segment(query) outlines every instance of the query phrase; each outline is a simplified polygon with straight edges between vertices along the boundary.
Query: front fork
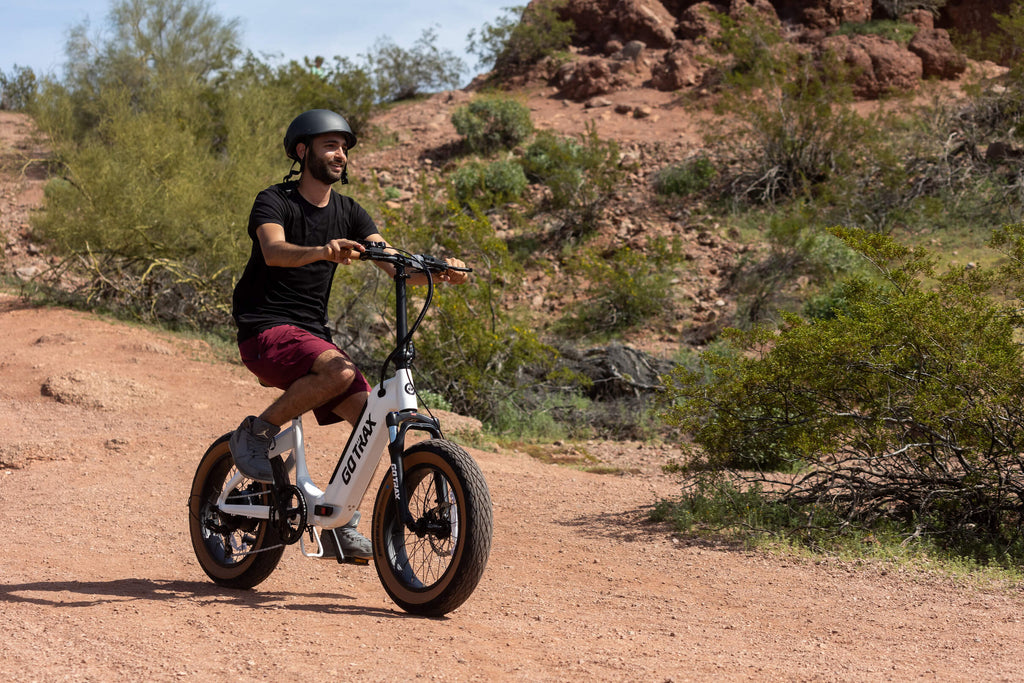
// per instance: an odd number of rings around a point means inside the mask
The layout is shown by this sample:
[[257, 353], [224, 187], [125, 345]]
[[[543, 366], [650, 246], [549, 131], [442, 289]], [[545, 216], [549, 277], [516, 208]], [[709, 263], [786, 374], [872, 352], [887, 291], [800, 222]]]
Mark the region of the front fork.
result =
[[421, 538], [429, 532], [436, 533], [426, 518], [415, 519], [410, 510], [404, 484], [404, 467], [405, 437], [409, 430], [426, 431], [435, 438], [442, 438], [439, 422], [436, 418], [426, 416], [414, 411], [390, 412], [385, 419], [389, 435], [389, 450], [394, 496], [398, 512], [405, 526], [413, 533]]

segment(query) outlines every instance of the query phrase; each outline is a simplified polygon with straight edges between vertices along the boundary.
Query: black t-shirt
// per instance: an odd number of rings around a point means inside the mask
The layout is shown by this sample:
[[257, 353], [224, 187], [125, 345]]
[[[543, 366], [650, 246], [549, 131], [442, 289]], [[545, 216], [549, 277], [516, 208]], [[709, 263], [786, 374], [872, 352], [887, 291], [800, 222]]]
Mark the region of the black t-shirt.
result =
[[232, 313], [238, 328], [238, 341], [243, 341], [273, 327], [283, 324], [295, 325], [327, 340], [331, 339], [327, 315], [328, 298], [337, 264], [329, 261], [319, 261], [299, 267], [271, 267], [266, 265], [256, 230], [261, 224], [272, 223], [283, 226], [286, 240], [290, 243], [303, 246], [321, 246], [333, 239], [364, 239], [378, 231], [371, 217], [351, 198], [332, 191], [328, 205], [322, 208], [314, 206], [301, 196], [296, 181], [271, 186], [258, 194], [249, 217], [248, 232], [253, 244], [248, 262], [241, 278], [235, 288], [232, 301]]

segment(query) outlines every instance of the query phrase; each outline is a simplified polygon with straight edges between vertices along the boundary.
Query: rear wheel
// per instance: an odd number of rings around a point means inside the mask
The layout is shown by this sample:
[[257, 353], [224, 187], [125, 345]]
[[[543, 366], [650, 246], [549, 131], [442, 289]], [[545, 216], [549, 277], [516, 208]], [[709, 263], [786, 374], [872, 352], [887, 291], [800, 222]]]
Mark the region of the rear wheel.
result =
[[487, 484], [477, 464], [462, 448], [447, 440], [430, 440], [408, 447], [403, 458], [404, 482], [409, 508], [413, 518], [425, 526], [422, 534], [411, 532], [400, 517], [394, 497], [394, 483], [390, 473], [381, 483], [374, 505], [372, 532], [375, 566], [384, 588], [397, 605], [411, 613], [430, 616], [443, 615], [457, 608], [470, 596], [480, 580], [488, 559], [492, 536], [492, 507]]
[[[202, 568], [213, 581], [222, 586], [245, 589], [252, 588], [267, 578], [276, 567], [285, 549], [276, 530], [269, 520], [230, 515], [220, 512], [216, 503], [225, 487], [237, 472], [228, 445], [230, 433], [214, 442], [203, 457], [196, 471], [189, 500], [189, 524], [192, 543], [197, 558]], [[241, 483], [229, 493], [227, 500], [235, 504], [269, 505], [271, 493], [267, 485], [244, 478]]]

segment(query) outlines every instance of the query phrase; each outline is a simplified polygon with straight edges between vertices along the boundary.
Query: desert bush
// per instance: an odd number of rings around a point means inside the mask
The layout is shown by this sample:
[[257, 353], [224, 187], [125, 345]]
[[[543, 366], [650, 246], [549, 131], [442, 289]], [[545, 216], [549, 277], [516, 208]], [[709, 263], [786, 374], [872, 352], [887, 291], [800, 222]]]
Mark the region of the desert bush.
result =
[[550, 131], [541, 131], [527, 148], [522, 163], [528, 179], [546, 187], [549, 193], [546, 208], [562, 217], [563, 225], [556, 236], [560, 239], [572, 239], [591, 233], [596, 227], [624, 174], [619, 164], [620, 158], [617, 142], [601, 140], [593, 125], [589, 125], [585, 134], [577, 137], [560, 135]]
[[772, 213], [768, 218], [764, 238], [768, 247], [763, 250], [753, 250], [740, 260], [733, 278], [733, 283], [737, 304], [734, 324], [740, 328], [777, 321], [781, 313], [798, 309], [801, 301], [808, 297], [810, 291], [830, 285], [838, 277], [855, 271], [860, 264], [846, 246], [830, 234], [815, 226], [811, 208], [805, 205], [795, 205]]
[[915, 10], [926, 10], [937, 16], [940, 9], [946, 5], [946, 0], [875, 0], [875, 5], [884, 12], [892, 19], [898, 19], [908, 13]]
[[847, 22], [840, 25], [836, 31], [837, 35], [876, 35], [886, 39], [891, 40], [905, 46], [913, 39], [919, 29], [915, 24], [900, 21], [893, 19], [886, 19], [861, 23]]
[[[703, 355], [709, 371], [678, 369], [667, 378], [668, 422], [691, 433], [700, 448], [692, 467], [721, 473], [744, 490], [761, 490], [764, 497], [808, 514], [822, 509], [830, 514], [814, 516], [816, 526], [828, 520], [833, 533], [850, 526], [899, 522], [906, 536], [931, 538], [967, 553], [983, 552], [986, 559], [1021, 559], [1024, 524], [1024, 462], [1016, 445], [1024, 435], [1024, 360], [1014, 334], [1023, 321], [1015, 304], [990, 296], [993, 286], [1016, 286], [1018, 272], [960, 268], [936, 277], [926, 250], [905, 248], [888, 237], [863, 231], [837, 229], [833, 232], [866, 257], [877, 270], [877, 278], [852, 277], [844, 308], [833, 317], [810, 323], [791, 317], [781, 330], [755, 329], [727, 334], [732, 353]], [[1024, 225], [1006, 228], [1001, 245], [1014, 262], [1024, 253]]]
[[493, 24], [485, 24], [479, 32], [471, 30], [467, 37], [469, 53], [478, 56], [478, 65], [487, 68], [493, 68], [499, 77], [512, 75], [545, 58], [569, 47], [575, 27], [571, 21], [559, 18], [559, 9], [566, 4], [566, 0], [549, 0], [545, 2], [534, 2], [529, 5], [505, 8], [505, 15], [497, 18]]
[[437, 37], [435, 29], [425, 29], [411, 49], [402, 48], [389, 38], [383, 37], [376, 41], [366, 56], [368, 71], [373, 74], [377, 93], [386, 101], [396, 101], [408, 99], [424, 92], [458, 87], [462, 75], [466, 69], [465, 63], [451, 51], [439, 49], [436, 44]]
[[285, 115], [295, 116], [300, 112], [312, 109], [327, 109], [343, 114], [357, 136], [365, 135], [370, 118], [382, 96], [371, 72], [366, 66], [358, 64], [345, 57], [335, 56], [330, 64], [325, 63], [316, 70], [313, 63], [307, 58], [301, 63], [294, 61], [275, 66], [268, 65], [250, 56], [244, 65], [232, 74], [232, 90], [255, 88], [278, 93], [287, 98], [289, 108]]
[[[418, 384], [445, 396], [454, 410], [491, 423], [523, 403], [525, 392], [554, 367], [556, 351], [541, 341], [535, 329], [502, 302], [522, 284], [521, 265], [509, 255], [506, 243], [496, 237], [487, 217], [457, 204], [441, 201], [430, 187], [424, 187], [414, 205], [400, 211], [384, 210], [388, 241], [407, 250], [462, 257], [475, 269], [467, 285], [437, 288], [430, 321], [419, 330], [416, 340]], [[390, 287], [382, 287], [377, 305], [384, 308], [378, 320], [389, 323], [393, 317], [393, 294]], [[377, 335], [385, 343], [393, 336]], [[366, 324], [357, 317], [351, 324]]]
[[661, 169], [654, 174], [653, 181], [655, 192], [661, 195], [684, 197], [707, 190], [716, 177], [718, 172], [713, 162], [705, 156], [699, 156], [677, 164], [672, 164]]
[[487, 96], [476, 98], [468, 104], [458, 108], [453, 113], [451, 119], [456, 130], [465, 140], [465, 145], [469, 151], [485, 155], [501, 150], [508, 150], [527, 139], [533, 133], [533, 126], [528, 107], [515, 99], [504, 96]]
[[514, 201], [522, 195], [528, 184], [527, 179], [521, 165], [509, 158], [485, 163], [475, 160], [463, 165], [452, 174], [452, 183], [456, 199], [464, 205], [475, 201], [482, 207], [488, 208]]
[[606, 334], [668, 318], [673, 310], [672, 298], [667, 296], [673, 279], [677, 277], [677, 268], [683, 260], [679, 243], [659, 238], [653, 240], [643, 252], [625, 247], [605, 255], [592, 248], [579, 249], [568, 264], [568, 270], [582, 289], [582, 300], [572, 308], [567, 320], [563, 321], [564, 333], [574, 337], [584, 334]]
[[9, 74], [0, 70], [0, 109], [16, 111], [21, 111], [29, 108], [38, 90], [37, 78], [33, 70], [28, 67], [21, 67], [15, 64]]
[[[761, 83], [773, 81], [786, 73], [793, 54], [789, 49], [779, 49], [784, 43], [783, 36], [776, 25], [768, 21], [760, 12], [750, 5], [738, 5], [739, 15], [735, 16], [711, 10], [706, 16], [717, 23], [720, 29], [717, 36], [711, 41], [711, 46], [719, 55], [720, 80], [732, 88], [749, 89], [758, 87]], [[708, 76], [713, 81], [718, 79]]]
[[805, 65], [805, 71], [764, 93], [771, 103], [749, 101], [738, 105], [742, 131], [720, 141], [738, 162], [738, 170], [730, 181], [731, 194], [751, 202], [772, 204], [780, 200], [799, 197], [853, 167], [858, 153], [875, 134], [869, 119], [862, 118], [849, 107], [845, 85], [826, 80], [812, 65]]
[[1019, 76], [1024, 66], [1024, 41], [1024, 4], [1018, 0], [1012, 4], [1006, 14], [996, 13], [992, 14], [1000, 30], [991, 40], [991, 54], [996, 55], [1005, 63], [1010, 65], [1015, 75]]
[[[179, 59], [176, 52], [135, 72], [130, 83], [116, 82], [122, 66], [151, 40], [158, 42], [173, 27], [162, 24], [170, 8], [179, 7], [181, 21], [204, 16], [188, 3], [155, 7], [150, 3], [135, 3], [118, 19], [154, 29], [154, 37], [132, 35], [129, 44], [95, 44], [82, 54], [99, 61], [106, 55], [115, 60], [90, 76], [72, 72], [65, 82], [46, 81], [33, 106], [37, 122], [53, 143], [58, 176], [45, 187], [45, 210], [34, 217], [35, 232], [78, 271], [65, 279], [82, 285], [80, 293], [92, 303], [120, 308], [144, 318], [182, 324], [219, 325], [225, 319], [213, 301], [229, 301], [233, 273], [239, 272], [249, 249], [245, 226], [253, 197], [278, 174], [267, 169], [288, 167], [280, 146], [282, 128], [295, 113], [291, 92], [262, 79], [268, 69], [251, 61], [229, 71], [219, 57], [202, 58], [203, 49], [192, 50], [188, 58]], [[206, 34], [183, 30], [172, 39], [215, 40], [227, 36], [214, 21]], [[152, 305], [155, 283], [183, 300]], [[155, 13], [142, 21], [132, 12], [141, 7]], [[131, 27], [121, 27], [112, 35], [123, 36]], [[212, 52], [226, 59], [235, 52]]]
[[89, 21], [71, 27], [65, 49], [67, 57], [63, 82], [67, 98], [75, 110], [67, 136], [77, 141], [102, 121], [103, 112], [96, 108], [103, 92], [115, 89], [124, 90], [134, 102], [142, 101], [153, 87], [178, 90], [199, 85], [211, 86], [233, 66], [242, 53], [238, 20], [225, 20], [211, 11], [211, 5], [204, 0], [116, 0], [111, 3], [104, 32], [91, 37]]

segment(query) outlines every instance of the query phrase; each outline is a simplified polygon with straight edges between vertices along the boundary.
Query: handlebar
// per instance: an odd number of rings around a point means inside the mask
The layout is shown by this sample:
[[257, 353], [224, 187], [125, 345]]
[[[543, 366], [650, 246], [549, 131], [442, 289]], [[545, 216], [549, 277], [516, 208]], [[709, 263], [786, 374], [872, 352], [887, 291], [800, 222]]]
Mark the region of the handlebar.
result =
[[[450, 271], [473, 272], [471, 267], [453, 267], [442, 259], [426, 254], [412, 254], [388, 247], [382, 242], [361, 241], [357, 242], [364, 247], [364, 251], [359, 254], [359, 259], [391, 263], [395, 266], [396, 308], [396, 345], [382, 365], [380, 382], [383, 387], [389, 365], [394, 362], [396, 368], [410, 367], [414, 356], [412, 336], [423, 320], [432, 301], [434, 286], [432, 274]], [[419, 271], [427, 274], [427, 293], [418, 316], [411, 326], [407, 322], [406, 299], [406, 283], [407, 271]]]
[[430, 273], [440, 273], [448, 271], [473, 272], [471, 267], [455, 267], [450, 265], [442, 259], [426, 254], [410, 254], [386, 249], [381, 242], [359, 241], [365, 250], [359, 256], [360, 260], [370, 260], [390, 263], [408, 269]]

